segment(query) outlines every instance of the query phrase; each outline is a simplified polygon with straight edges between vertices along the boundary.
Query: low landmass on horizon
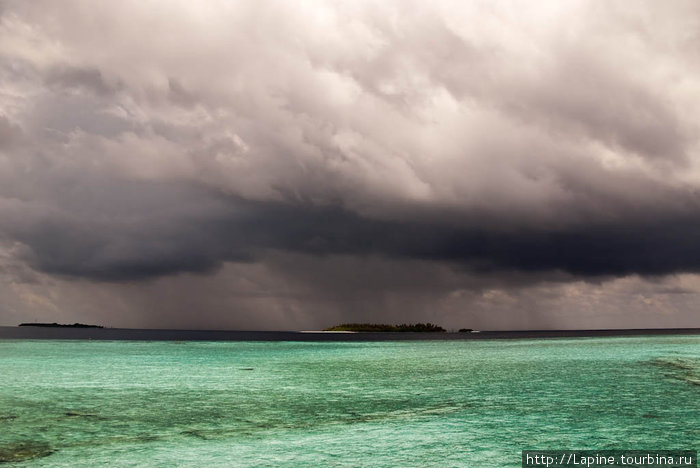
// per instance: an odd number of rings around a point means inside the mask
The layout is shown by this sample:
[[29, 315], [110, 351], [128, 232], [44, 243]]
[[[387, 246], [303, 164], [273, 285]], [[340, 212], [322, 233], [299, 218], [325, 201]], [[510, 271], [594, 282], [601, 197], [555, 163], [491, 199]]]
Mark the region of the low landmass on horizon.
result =
[[346, 323], [324, 329], [324, 331], [342, 331], [365, 332], [446, 332], [446, 330], [440, 326], [429, 323], [403, 324], [398, 325], [382, 324], [360, 323]]
[[80, 323], [68, 324], [61, 324], [54, 322], [52, 323], [20, 323], [19, 326], [22, 327], [41, 327], [64, 328], [105, 328], [100, 325], [84, 324]]

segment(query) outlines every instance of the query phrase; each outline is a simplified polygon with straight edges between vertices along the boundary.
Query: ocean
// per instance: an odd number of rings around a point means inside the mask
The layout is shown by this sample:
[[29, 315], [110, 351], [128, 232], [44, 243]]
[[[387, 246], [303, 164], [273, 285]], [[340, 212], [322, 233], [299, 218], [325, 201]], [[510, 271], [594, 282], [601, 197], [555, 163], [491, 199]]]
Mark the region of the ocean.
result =
[[536, 339], [381, 341], [138, 341], [0, 339], [0, 462], [19, 467], [161, 466], [166, 467], [309, 466], [399, 466], [520, 467], [523, 449], [697, 449], [700, 441], [700, 335], [675, 335]]

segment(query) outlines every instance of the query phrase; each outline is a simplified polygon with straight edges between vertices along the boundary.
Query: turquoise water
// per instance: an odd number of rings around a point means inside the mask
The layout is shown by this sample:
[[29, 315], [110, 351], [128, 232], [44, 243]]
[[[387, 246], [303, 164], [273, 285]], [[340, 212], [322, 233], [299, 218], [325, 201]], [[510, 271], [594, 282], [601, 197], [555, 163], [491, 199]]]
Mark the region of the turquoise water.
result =
[[697, 449], [700, 441], [700, 336], [525, 340], [320, 343], [280, 342], [167, 342], [0, 340], [0, 458], [11, 466], [74, 467], [113, 466], [428, 466], [519, 467], [521, 449]]

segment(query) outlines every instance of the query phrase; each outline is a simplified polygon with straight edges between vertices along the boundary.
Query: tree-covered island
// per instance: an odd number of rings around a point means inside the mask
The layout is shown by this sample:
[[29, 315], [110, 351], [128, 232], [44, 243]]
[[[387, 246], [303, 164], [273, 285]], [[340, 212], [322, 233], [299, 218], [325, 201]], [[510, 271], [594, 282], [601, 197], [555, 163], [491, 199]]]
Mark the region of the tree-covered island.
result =
[[403, 324], [398, 325], [382, 324], [360, 323], [346, 323], [324, 329], [324, 331], [340, 331], [363, 332], [445, 332], [446, 330], [440, 326], [429, 323]]
[[18, 325], [21, 327], [39, 327], [62, 328], [104, 328], [100, 325], [94, 325], [78, 323], [70, 324], [60, 324], [55, 322], [53, 323], [38, 323], [35, 322], [31, 323], [22, 323]]

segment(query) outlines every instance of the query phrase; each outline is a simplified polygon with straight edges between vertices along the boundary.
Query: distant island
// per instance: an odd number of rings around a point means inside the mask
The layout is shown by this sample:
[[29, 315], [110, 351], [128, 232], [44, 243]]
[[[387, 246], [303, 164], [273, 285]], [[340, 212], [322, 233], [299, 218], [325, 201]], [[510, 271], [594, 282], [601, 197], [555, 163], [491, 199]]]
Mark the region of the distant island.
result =
[[53, 322], [55, 323], [22, 323], [18, 325], [21, 327], [41, 327], [64, 328], [103, 328], [103, 326], [78, 323], [70, 324], [60, 324]]
[[445, 332], [446, 330], [440, 326], [429, 323], [403, 324], [399, 325], [361, 323], [347, 323], [338, 325], [323, 330], [326, 331], [340, 331], [363, 332]]

